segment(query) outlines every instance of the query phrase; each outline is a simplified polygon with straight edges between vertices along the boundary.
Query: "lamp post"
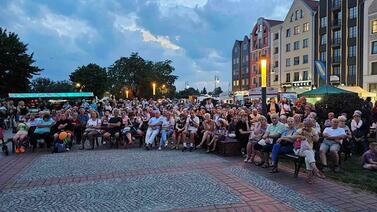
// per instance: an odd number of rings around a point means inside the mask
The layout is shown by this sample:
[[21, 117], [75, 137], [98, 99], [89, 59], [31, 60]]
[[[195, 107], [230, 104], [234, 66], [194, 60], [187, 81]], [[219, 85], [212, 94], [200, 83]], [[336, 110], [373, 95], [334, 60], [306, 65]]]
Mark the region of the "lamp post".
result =
[[129, 90], [127, 88], [125, 92], [126, 93], [126, 97], [128, 100], [129, 96]]
[[84, 86], [84, 85], [79, 84], [81, 83], [76, 83], [76, 85], [75, 85], [78, 90], [79, 88], [79, 90], [81, 93]]
[[267, 98], [266, 97], [267, 79], [267, 59], [264, 57], [263, 56], [260, 60], [261, 68], [261, 84], [262, 102], [262, 112], [265, 117], [267, 114], [267, 106], [266, 102]]
[[156, 83], [152, 83], [153, 92], [153, 96], [157, 95], [156, 94]]

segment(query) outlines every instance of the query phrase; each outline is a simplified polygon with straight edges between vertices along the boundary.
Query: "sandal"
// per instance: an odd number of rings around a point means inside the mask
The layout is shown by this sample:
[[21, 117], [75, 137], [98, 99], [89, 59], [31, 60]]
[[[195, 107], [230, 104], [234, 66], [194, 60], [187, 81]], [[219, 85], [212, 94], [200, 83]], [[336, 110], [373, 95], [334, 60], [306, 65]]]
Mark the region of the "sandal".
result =
[[314, 172], [314, 175], [318, 177], [318, 178], [325, 179], [326, 177], [323, 172], [322, 172], [318, 170], [317, 172]]

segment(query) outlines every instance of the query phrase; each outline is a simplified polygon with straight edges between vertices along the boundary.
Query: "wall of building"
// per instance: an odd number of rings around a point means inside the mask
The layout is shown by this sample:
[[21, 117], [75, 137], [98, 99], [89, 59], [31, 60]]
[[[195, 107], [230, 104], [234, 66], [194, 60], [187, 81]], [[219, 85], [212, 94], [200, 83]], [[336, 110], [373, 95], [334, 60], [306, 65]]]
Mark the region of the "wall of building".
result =
[[364, 80], [363, 81], [363, 88], [372, 92], [377, 92], [377, 75], [373, 75], [372, 72], [372, 63], [377, 62], [377, 54], [372, 54], [372, 42], [377, 41], [377, 33], [372, 34], [372, 22], [373, 20], [377, 20], [377, 1], [369, 0], [365, 0], [364, 17], [364, 61], [364, 67], [365, 65], [363, 76]]
[[271, 27], [271, 34], [270, 38], [271, 48], [270, 46], [271, 58], [270, 66], [271, 72], [271, 87], [275, 87], [278, 91], [280, 89], [281, 71], [281, 62], [282, 50], [281, 46], [282, 34], [282, 25], [280, 24], [275, 26]]

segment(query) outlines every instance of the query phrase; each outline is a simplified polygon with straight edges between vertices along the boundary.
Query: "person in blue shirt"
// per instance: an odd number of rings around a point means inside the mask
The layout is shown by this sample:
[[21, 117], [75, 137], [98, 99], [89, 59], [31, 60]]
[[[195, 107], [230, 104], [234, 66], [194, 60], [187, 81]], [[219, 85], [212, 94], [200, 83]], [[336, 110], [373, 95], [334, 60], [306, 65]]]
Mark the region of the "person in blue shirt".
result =
[[30, 137], [30, 141], [34, 150], [36, 147], [38, 138], [39, 139], [43, 139], [45, 144], [46, 144], [48, 149], [49, 148], [51, 147], [51, 133], [50, 135], [51, 128], [55, 123], [55, 122], [52, 118], [51, 119], [49, 114], [44, 114], [43, 117], [38, 119], [36, 123], [37, 123], [36, 128], [34, 131], [34, 132]]

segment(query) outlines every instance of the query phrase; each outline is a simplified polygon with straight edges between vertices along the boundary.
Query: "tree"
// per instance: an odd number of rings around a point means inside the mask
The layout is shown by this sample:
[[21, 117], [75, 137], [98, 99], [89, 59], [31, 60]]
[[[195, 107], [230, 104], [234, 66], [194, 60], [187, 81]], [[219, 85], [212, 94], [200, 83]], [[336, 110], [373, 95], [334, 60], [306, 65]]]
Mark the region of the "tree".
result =
[[97, 96], [102, 97], [107, 88], [107, 73], [105, 68], [98, 66], [100, 65], [90, 63], [89, 65], [79, 67], [73, 72], [70, 75], [70, 79], [74, 85], [78, 82], [81, 86], [80, 87], [82, 91], [84, 91], [93, 92], [95, 96]]
[[31, 91], [34, 92], [42, 93], [47, 92], [70, 92], [74, 91], [74, 86], [68, 81], [56, 81], [56, 82], [48, 78], [39, 77], [39, 78], [34, 79], [31, 83]]
[[35, 62], [33, 59], [33, 53], [29, 55], [27, 52], [28, 51], [27, 44], [21, 42], [17, 34], [13, 33], [6, 33], [8, 32], [0, 27], [0, 92], [0, 97], [5, 97], [11, 92], [25, 92], [29, 90], [30, 81], [33, 76], [39, 73], [42, 70], [36, 66], [31, 65]]
[[[136, 53], [132, 53], [130, 57], [122, 57], [116, 61], [115, 61], [113, 65], [108, 68], [108, 76], [111, 92], [116, 96], [123, 96], [122, 91], [126, 88], [130, 91], [132, 96], [147, 97], [152, 97], [152, 83], [156, 83], [156, 91], [161, 91], [162, 86], [165, 85], [165, 89], [169, 90], [163, 95], [169, 96], [175, 93], [175, 88], [174, 83], [178, 76], [172, 75], [174, 69], [171, 65], [171, 61], [167, 60], [154, 63], [154, 62], [145, 60]], [[162, 95], [162, 92], [157, 92], [157, 94]]]
[[51, 87], [53, 86], [54, 82], [48, 78], [39, 77], [31, 81], [30, 86], [31, 84], [31, 91], [33, 92], [42, 93], [46, 92], [50, 92]]
[[201, 94], [207, 94], [207, 91], [205, 87], [204, 87], [202, 91], [201, 90]]
[[195, 89], [191, 87], [186, 89], [185, 89], [178, 92], [176, 95], [177, 98], [188, 98], [190, 96], [199, 96], [200, 94], [199, 90], [197, 89]]
[[222, 93], [224, 92], [222, 91], [221, 87], [218, 87], [214, 89], [213, 94], [215, 96], [217, 96], [221, 94]]

